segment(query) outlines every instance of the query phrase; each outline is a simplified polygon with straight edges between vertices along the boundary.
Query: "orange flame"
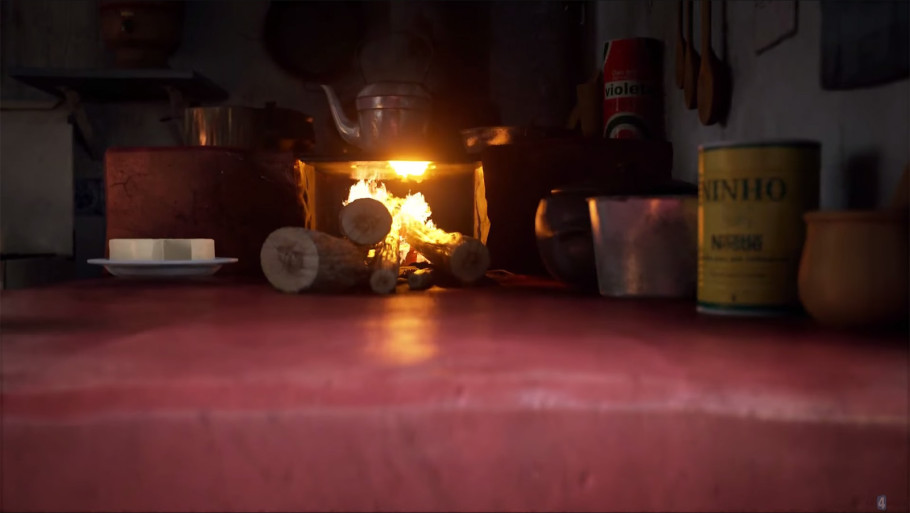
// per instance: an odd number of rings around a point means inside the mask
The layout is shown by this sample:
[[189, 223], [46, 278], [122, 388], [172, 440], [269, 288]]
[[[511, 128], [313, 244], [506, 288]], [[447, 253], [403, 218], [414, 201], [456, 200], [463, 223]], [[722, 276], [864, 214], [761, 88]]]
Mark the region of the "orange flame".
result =
[[[393, 219], [392, 230], [400, 232], [405, 225], [411, 223], [417, 223], [431, 230], [436, 230], [435, 226], [430, 218], [432, 213], [430, 208], [421, 192], [410, 194], [403, 198], [396, 197], [388, 192], [384, 184], [373, 179], [361, 179], [351, 187], [348, 197], [342, 204], [346, 205], [360, 198], [371, 198], [381, 202], [388, 208]], [[410, 246], [402, 236], [400, 242], [400, 260], [404, 261], [410, 250]]]
[[410, 177], [418, 177], [423, 176], [429, 167], [430, 162], [426, 161], [388, 161], [388, 165], [401, 177], [405, 178]]

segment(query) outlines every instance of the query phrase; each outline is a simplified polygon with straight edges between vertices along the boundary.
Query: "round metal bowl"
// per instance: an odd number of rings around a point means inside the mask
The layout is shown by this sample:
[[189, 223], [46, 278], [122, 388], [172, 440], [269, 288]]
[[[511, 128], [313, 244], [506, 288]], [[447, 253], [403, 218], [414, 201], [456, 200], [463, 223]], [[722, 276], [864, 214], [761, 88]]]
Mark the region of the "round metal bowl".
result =
[[239, 106], [189, 107], [184, 114], [184, 143], [189, 146], [212, 146], [251, 150], [309, 151], [315, 143], [312, 117], [297, 111], [269, 106], [262, 108]]

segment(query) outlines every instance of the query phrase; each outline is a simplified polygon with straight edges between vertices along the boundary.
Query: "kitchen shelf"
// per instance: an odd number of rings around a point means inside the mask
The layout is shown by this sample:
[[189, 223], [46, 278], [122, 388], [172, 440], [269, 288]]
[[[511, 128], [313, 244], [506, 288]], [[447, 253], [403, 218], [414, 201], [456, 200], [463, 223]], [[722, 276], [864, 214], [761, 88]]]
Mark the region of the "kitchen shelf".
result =
[[227, 91], [202, 75], [194, 71], [163, 69], [62, 69], [40, 68], [15, 68], [10, 70], [10, 76], [26, 84], [63, 99], [66, 91], [74, 91], [83, 102], [167, 101], [172, 98], [170, 91], [179, 92], [186, 100], [221, 102], [229, 97]]
[[181, 119], [183, 109], [189, 104], [197, 102], [220, 102], [229, 98], [229, 93], [207, 78], [194, 71], [163, 69], [62, 69], [40, 68], [14, 68], [9, 71], [10, 76], [22, 82], [59, 98], [71, 112], [81, 140], [92, 159], [101, 160], [103, 144], [96, 139], [94, 130], [83, 107], [84, 103], [140, 102], [165, 101], [170, 102], [173, 119]]

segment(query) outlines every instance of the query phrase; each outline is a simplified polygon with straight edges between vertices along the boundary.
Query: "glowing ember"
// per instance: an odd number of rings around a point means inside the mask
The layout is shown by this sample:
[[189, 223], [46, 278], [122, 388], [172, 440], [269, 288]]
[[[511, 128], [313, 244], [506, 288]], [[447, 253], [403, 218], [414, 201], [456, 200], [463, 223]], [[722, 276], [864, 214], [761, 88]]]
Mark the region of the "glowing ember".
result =
[[[393, 219], [392, 230], [400, 232], [405, 223], [417, 223], [429, 230], [436, 230], [435, 226], [431, 219], [431, 210], [423, 195], [419, 193], [410, 194], [404, 198], [397, 197], [389, 193], [384, 184], [373, 179], [367, 180], [362, 179], [351, 187], [348, 197], [342, 204], [346, 205], [360, 198], [371, 198], [381, 202], [389, 209]], [[410, 246], [401, 236], [399, 253], [401, 261], [405, 260], [410, 250]]]
[[424, 175], [430, 164], [428, 161], [388, 161], [388, 165], [401, 177], [418, 177]]

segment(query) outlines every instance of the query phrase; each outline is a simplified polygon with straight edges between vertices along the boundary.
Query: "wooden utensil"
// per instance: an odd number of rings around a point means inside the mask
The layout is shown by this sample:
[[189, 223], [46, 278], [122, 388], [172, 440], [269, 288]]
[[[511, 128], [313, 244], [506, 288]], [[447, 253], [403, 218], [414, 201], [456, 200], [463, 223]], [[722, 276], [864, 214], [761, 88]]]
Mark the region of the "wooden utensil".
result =
[[675, 83], [679, 89], [683, 89], [685, 77], [685, 63], [686, 54], [685, 41], [683, 37], [683, 8], [684, 0], [679, 0], [678, 4], [677, 29], [675, 65]]
[[604, 91], [602, 78], [602, 71], [598, 70], [590, 80], [576, 86], [577, 97], [579, 112], [579, 120], [583, 137], [603, 137], [603, 124], [602, 120], [603, 112], [603, 99]]
[[693, 7], [693, 0], [686, 0], [686, 12], [687, 16], [686, 35], [686, 45], [685, 64], [683, 89], [684, 95], [684, 102], [687, 109], [691, 110], [697, 108], [697, 85], [699, 65], [700, 63], [699, 56], [696, 52], [692, 41]]
[[704, 125], [713, 125], [721, 118], [723, 106], [729, 93], [726, 86], [725, 75], [722, 64], [712, 50], [711, 29], [711, 5], [710, 0], [701, 0], [701, 32], [702, 52], [699, 72], [697, 82], [697, 105], [700, 122]]

